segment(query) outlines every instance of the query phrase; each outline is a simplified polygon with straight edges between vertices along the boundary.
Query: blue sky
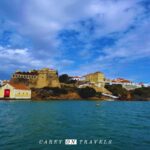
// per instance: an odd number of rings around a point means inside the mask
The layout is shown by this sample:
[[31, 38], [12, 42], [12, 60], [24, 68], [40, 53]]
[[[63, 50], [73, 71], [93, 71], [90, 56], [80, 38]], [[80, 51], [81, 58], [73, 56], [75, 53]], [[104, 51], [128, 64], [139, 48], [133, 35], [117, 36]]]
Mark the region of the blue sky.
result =
[[139, 81], [150, 82], [150, 12], [150, 0], [69, 0], [24, 0], [0, 0], [0, 78], [5, 79], [9, 78], [11, 73], [18, 69], [25, 71], [29, 69], [47, 67], [57, 69], [60, 74], [65, 73], [72, 75], [83, 75], [90, 72], [99, 71], [104, 72], [107, 78], [123, 77], [135, 81]]

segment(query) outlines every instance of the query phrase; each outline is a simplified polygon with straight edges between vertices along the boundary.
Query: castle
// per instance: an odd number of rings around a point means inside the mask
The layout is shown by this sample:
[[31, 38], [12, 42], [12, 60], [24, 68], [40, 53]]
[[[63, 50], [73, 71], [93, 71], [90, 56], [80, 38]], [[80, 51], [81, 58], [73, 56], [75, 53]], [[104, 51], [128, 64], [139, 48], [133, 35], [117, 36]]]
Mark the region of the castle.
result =
[[44, 68], [40, 70], [32, 70], [27, 72], [23, 72], [17, 71], [12, 75], [11, 81], [17, 83], [17, 82], [19, 83], [21, 82], [27, 85], [31, 88], [35, 88], [52, 87], [60, 87], [59, 79], [58, 76], [58, 72], [55, 70], [53, 70], [48, 68]]
[[96, 73], [91, 73], [84, 76], [82, 76], [86, 79], [84, 80], [94, 84], [95, 85], [99, 87], [104, 87], [105, 85], [105, 77], [103, 73], [101, 72], [94, 72]]

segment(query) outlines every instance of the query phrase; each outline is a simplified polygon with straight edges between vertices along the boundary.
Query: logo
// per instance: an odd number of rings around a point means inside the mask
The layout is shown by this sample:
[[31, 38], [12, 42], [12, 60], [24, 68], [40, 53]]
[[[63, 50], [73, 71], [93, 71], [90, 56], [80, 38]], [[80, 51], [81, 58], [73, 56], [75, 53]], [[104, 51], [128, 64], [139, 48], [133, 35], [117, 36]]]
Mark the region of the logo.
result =
[[65, 145], [77, 145], [77, 139], [65, 139]]

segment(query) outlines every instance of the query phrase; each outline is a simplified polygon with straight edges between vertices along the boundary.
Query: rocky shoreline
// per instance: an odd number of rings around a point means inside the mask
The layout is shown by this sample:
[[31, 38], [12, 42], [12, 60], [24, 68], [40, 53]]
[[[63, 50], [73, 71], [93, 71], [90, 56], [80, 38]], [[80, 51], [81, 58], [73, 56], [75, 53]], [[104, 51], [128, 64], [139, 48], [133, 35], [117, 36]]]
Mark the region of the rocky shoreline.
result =
[[42, 89], [32, 89], [32, 97], [31, 99], [35, 101], [48, 100], [97, 100], [102, 101], [106, 100], [119, 101], [149, 101], [150, 99], [150, 97], [145, 97], [141, 95], [142, 96], [139, 96], [135, 95], [133, 91], [127, 91], [127, 92], [124, 96], [124, 93], [117, 99], [110, 98], [106, 96], [104, 96], [99, 93], [95, 93], [95, 95], [87, 97], [82, 97], [82, 94], [76, 88], [72, 89], [56, 89], [48, 88], [44, 88]]

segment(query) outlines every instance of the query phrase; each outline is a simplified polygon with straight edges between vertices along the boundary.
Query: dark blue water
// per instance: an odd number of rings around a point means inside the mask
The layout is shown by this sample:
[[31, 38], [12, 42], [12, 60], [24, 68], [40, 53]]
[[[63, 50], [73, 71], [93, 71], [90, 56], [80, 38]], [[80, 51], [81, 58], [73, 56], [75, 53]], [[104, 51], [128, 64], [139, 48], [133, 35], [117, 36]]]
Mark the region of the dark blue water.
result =
[[[42, 102], [24, 101], [0, 101], [0, 150], [40, 150], [55, 150], [72, 149], [93, 150], [97, 149], [108, 150], [150, 150], [150, 102], [98, 102], [101, 104], [98, 106], [96, 105], [96, 101], [47, 101]], [[84, 144], [68, 146], [64, 145], [64, 143], [60, 145], [58, 144], [54, 145], [48, 144], [39, 144], [40, 139], [64, 139], [75, 139], [79, 140], [81, 139], [85, 140], [98, 139], [111, 139], [113, 144]]]

